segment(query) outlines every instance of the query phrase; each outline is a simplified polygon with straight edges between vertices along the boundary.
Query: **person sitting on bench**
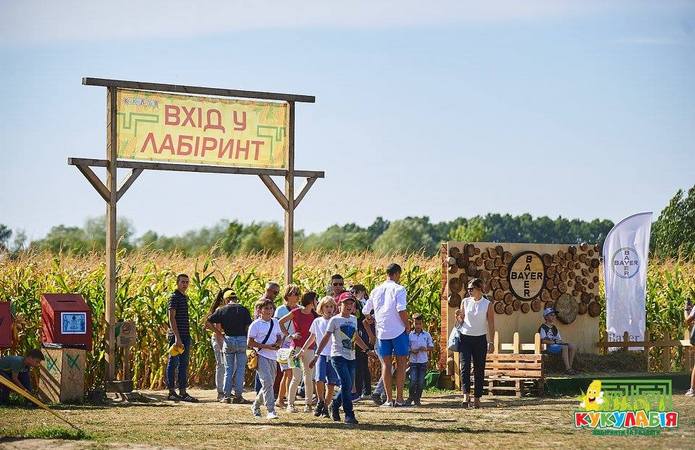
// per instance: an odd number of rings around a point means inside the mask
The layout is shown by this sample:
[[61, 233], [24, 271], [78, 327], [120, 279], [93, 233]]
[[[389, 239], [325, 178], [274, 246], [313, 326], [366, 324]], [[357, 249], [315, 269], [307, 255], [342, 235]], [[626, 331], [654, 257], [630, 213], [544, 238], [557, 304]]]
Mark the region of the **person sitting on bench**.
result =
[[543, 313], [544, 323], [540, 326], [538, 331], [540, 335], [541, 342], [546, 345], [546, 352], [550, 354], [561, 354], [565, 367], [566, 373], [571, 375], [577, 373], [571, 368], [576, 354], [576, 346], [570, 343], [563, 342], [560, 334], [557, 328], [554, 324], [555, 318], [555, 310], [552, 308], [545, 308]]

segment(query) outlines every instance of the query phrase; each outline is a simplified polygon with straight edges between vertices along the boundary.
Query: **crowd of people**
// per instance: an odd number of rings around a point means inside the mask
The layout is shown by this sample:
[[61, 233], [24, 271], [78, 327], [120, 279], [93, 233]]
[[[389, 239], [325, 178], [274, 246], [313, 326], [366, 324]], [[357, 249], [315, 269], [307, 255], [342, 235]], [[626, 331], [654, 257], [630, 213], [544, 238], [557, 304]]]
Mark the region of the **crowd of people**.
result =
[[[420, 406], [430, 352], [434, 349], [434, 343], [419, 314], [408, 317], [406, 289], [399, 284], [402, 268], [394, 263], [386, 268], [386, 280], [368, 294], [365, 285], [355, 284], [346, 290], [344, 278], [339, 274], [332, 275], [325, 297], [320, 298], [315, 291], [302, 292], [298, 285], [290, 284], [285, 289], [280, 303], [280, 285], [275, 282], [268, 282], [263, 296], [256, 302], [252, 312], [243, 306], [232, 288], [222, 289], [217, 295], [206, 321], [206, 328], [212, 332], [210, 343], [216, 359], [215, 380], [219, 402], [250, 405], [253, 415], [260, 418], [263, 405], [268, 419], [278, 418], [278, 409], [284, 409], [289, 413], [299, 413], [298, 398], [303, 397], [303, 412], [341, 421], [341, 409], [346, 423], [357, 424], [352, 402], [369, 399], [383, 407]], [[177, 288], [169, 300], [169, 337], [170, 353], [167, 370], [168, 400], [197, 402], [187, 391], [187, 367], [191, 344], [186, 293], [189, 281], [185, 273], [177, 276]], [[381, 366], [381, 374], [395, 374], [395, 396], [392, 376], [382, 376], [373, 392], [369, 361], [379, 359]], [[244, 380], [247, 366], [255, 371], [255, 399], [244, 398]], [[404, 385], [408, 367], [410, 374], [409, 396], [404, 398]]]
[[[345, 424], [357, 424], [353, 402], [370, 399], [382, 408], [420, 406], [430, 354], [435, 344], [420, 314], [408, 315], [406, 288], [399, 284], [402, 268], [393, 262], [386, 269], [386, 279], [368, 294], [365, 285], [353, 284], [347, 291], [344, 278], [339, 273], [332, 276], [323, 298], [313, 291], [302, 292], [298, 285], [290, 284], [285, 288], [279, 306], [280, 284], [268, 281], [264, 294], [255, 304], [252, 312], [245, 307], [231, 288], [224, 288], [217, 294], [205, 322], [205, 327], [212, 332], [210, 342], [215, 358], [215, 382], [218, 402], [250, 405], [253, 416], [261, 417], [261, 407], [265, 407], [267, 419], [278, 419], [278, 409], [284, 409], [290, 414], [299, 412], [298, 398], [303, 398], [303, 412], [339, 421], [342, 408]], [[467, 286], [467, 296], [455, 312], [456, 348], [460, 356], [463, 406], [479, 408], [483, 389], [486, 355], [490, 352], [495, 332], [495, 314], [490, 302], [483, 294], [483, 282], [474, 278]], [[168, 301], [169, 330], [167, 336], [170, 348], [166, 374], [169, 400], [192, 402], [199, 401], [187, 392], [189, 355], [192, 346], [187, 294], [190, 277], [181, 273], [177, 278], [177, 286]], [[538, 330], [547, 353], [560, 355], [568, 374], [575, 373], [572, 367], [577, 348], [563, 340], [555, 324], [555, 310], [547, 307], [543, 312], [544, 321]], [[40, 365], [44, 357], [40, 350], [32, 349], [23, 356], [7, 356], [0, 358], [0, 375], [31, 392], [29, 370]], [[253, 400], [243, 397], [247, 367], [255, 372], [255, 396]], [[381, 366], [381, 376], [373, 391], [369, 362], [378, 359]], [[689, 303], [686, 313], [687, 325], [695, 324], [695, 310]], [[0, 404], [7, 402], [9, 390], [0, 383]], [[693, 369], [690, 389], [685, 395], [694, 396], [695, 374]], [[403, 396], [407, 371], [410, 379], [407, 399]], [[695, 326], [690, 341], [695, 345]]]

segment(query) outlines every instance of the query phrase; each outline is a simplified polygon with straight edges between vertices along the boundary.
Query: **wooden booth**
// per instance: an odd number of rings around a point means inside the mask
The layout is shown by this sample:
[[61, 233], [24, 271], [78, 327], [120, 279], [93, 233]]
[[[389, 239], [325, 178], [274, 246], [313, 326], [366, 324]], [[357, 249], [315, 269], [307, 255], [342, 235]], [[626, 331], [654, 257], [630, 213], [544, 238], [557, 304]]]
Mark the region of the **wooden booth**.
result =
[[[479, 278], [483, 281], [485, 294], [495, 311], [495, 325], [501, 343], [523, 342], [534, 343], [538, 329], [543, 322], [543, 308], [554, 307], [557, 311], [556, 325], [564, 340], [576, 344], [580, 353], [598, 353], [596, 343], [599, 339], [599, 317], [602, 307], [599, 301], [599, 249], [596, 245], [582, 244], [578, 245], [467, 242], [449, 242], [442, 245], [442, 325], [441, 336], [442, 348], [446, 348], [448, 337], [455, 324], [455, 313], [466, 293], [467, 283], [474, 278]], [[440, 364], [448, 367], [448, 375], [454, 375], [456, 387], [460, 386], [458, 354], [443, 352]]]

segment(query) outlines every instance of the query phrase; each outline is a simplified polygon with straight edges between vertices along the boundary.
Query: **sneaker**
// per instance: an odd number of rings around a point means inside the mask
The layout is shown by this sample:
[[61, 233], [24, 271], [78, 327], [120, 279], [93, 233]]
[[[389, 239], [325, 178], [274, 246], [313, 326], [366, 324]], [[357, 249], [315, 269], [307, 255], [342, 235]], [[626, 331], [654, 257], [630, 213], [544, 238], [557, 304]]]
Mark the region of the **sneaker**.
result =
[[344, 423], [350, 425], [358, 425], [359, 423], [355, 417], [346, 417]]
[[217, 401], [219, 401], [223, 399], [225, 397], [223, 392], [218, 392], [217, 395]]
[[421, 407], [419, 406], [423, 406], [422, 405], [420, 400], [415, 400], [414, 402], [414, 406]]
[[372, 394], [368, 394], [367, 393], [363, 394], [360, 398], [363, 400], [368, 400], [372, 398]]
[[261, 417], [261, 413], [259, 409], [257, 410], [252, 408], [252, 413], [255, 418], [259, 418]]
[[413, 405], [413, 400], [409, 399], [407, 400], [403, 403], [403, 406], [405, 406], [409, 407]]
[[244, 398], [240, 395], [241, 396], [236, 396], [232, 401], [232, 403], [239, 404], [252, 404], [253, 402]]
[[351, 394], [351, 398], [353, 403], [359, 402], [361, 400], [361, 396], [356, 392]]
[[304, 406], [303, 410], [306, 414], [307, 413], [313, 412], [313, 407], [310, 405], [308, 404]]
[[401, 402], [395, 401], [393, 403], [393, 407], [402, 407], [409, 406], [408, 404], [407, 406], [405, 402]]
[[276, 401], [275, 406], [282, 409], [286, 407], [287, 405], [286, 401], [284, 398]]
[[195, 398], [189, 395], [189, 394], [185, 392], [179, 394], [180, 398], [181, 401], [193, 403], [197, 403], [199, 402], [198, 399]]
[[317, 417], [321, 416], [325, 407], [325, 405], [323, 401], [320, 401], [316, 407], [315, 411], [314, 412], [314, 416]]
[[388, 408], [395, 407], [396, 402], [392, 400], [390, 401], [386, 400], [383, 404], [380, 405], [381, 408]]
[[324, 407], [323, 410], [322, 414], [324, 418], [329, 419], [331, 419], [331, 414], [328, 408]]
[[167, 397], [168, 400], [175, 401], [180, 401], [181, 399], [179, 395], [176, 392], [170, 391]]
[[275, 419], [279, 419], [279, 416], [274, 412], [270, 412], [266, 415], [266, 419], [271, 420]]
[[378, 394], [373, 394], [372, 393], [371, 398], [375, 405], [380, 406], [385, 402], [382, 401], [382, 397]]
[[288, 404], [286, 408], [286, 411], [289, 413], [294, 413], [298, 412], [297, 408], [294, 405]]
[[339, 422], [341, 420], [339, 412], [339, 407], [336, 403], [331, 403], [330, 409], [331, 411], [331, 418], [335, 421]]
[[690, 388], [687, 392], [686, 390], [685, 396], [691, 397], [695, 397], [695, 390], [692, 388]]
[[228, 403], [226, 404], [237, 403], [233, 401], [231, 397], [224, 397], [218, 401], [221, 403]]

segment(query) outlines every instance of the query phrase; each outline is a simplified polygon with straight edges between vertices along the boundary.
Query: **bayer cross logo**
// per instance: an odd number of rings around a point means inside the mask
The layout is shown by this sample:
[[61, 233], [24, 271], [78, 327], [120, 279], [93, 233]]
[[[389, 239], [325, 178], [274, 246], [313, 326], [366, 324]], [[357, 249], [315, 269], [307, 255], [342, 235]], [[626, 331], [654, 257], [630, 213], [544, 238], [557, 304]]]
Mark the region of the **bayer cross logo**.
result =
[[638, 253], [633, 247], [623, 247], [614, 253], [611, 263], [616, 275], [622, 278], [630, 278], [638, 273], [640, 262]]

